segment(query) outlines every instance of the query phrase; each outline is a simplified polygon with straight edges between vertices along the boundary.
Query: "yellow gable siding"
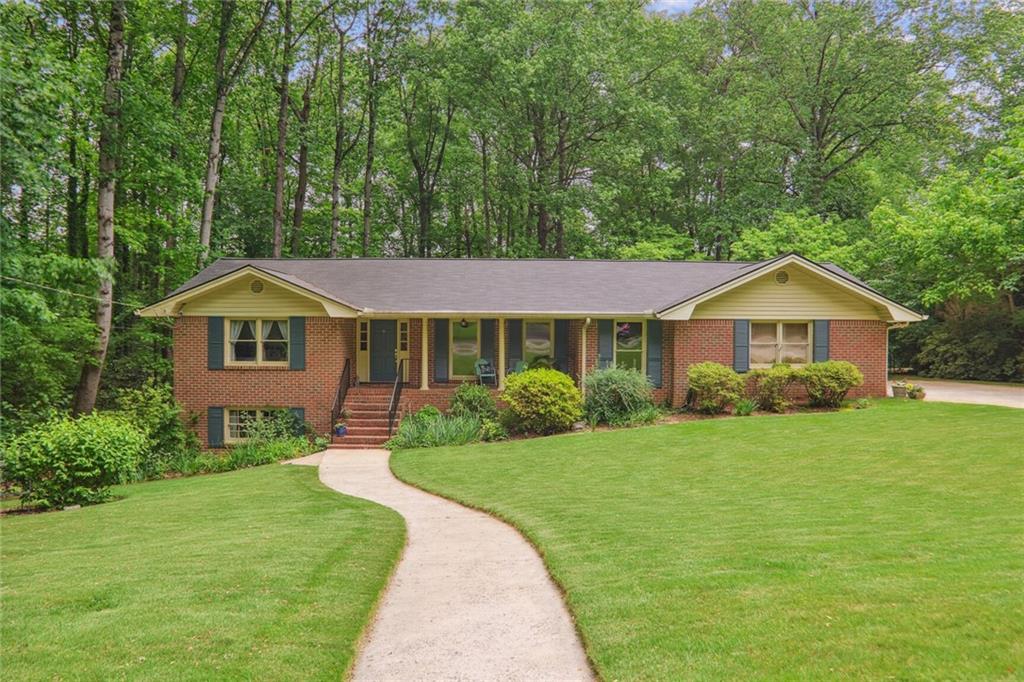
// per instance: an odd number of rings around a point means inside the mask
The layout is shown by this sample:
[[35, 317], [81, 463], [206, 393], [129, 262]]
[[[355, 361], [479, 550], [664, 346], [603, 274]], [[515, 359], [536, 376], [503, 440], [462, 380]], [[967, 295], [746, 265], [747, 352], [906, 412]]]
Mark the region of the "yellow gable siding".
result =
[[[199, 296], [183, 305], [183, 315], [200, 316], [240, 316], [255, 317], [278, 316], [322, 316], [326, 314], [324, 307], [317, 301], [292, 292], [268, 280], [253, 276], [240, 278]], [[259, 279], [263, 284], [263, 290], [256, 295], [251, 291], [250, 286], [254, 279]]]
[[798, 267], [788, 266], [783, 269], [789, 274], [789, 281], [784, 285], [776, 284], [774, 272], [764, 275], [696, 306], [690, 319], [790, 319], [794, 320], [815, 319], [887, 319], [886, 314], [873, 304], [848, 292], [829, 282]]

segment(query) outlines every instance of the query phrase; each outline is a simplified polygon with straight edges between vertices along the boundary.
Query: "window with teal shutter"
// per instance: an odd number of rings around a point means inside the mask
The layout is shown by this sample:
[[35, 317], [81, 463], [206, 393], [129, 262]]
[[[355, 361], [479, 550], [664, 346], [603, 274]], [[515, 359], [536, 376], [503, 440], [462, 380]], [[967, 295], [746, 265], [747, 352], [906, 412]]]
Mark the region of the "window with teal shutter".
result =
[[224, 446], [224, 407], [208, 407], [207, 429], [208, 443], [208, 447], [213, 448], [219, 448]]
[[289, 334], [290, 338], [289, 367], [290, 370], [305, 370], [305, 317], [297, 316], [289, 317]]
[[662, 384], [662, 349], [663, 345], [662, 338], [662, 329], [663, 325], [661, 320], [647, 320], [647, 365], [646, 369], [647, 375], [655, 388], [660, 388]]

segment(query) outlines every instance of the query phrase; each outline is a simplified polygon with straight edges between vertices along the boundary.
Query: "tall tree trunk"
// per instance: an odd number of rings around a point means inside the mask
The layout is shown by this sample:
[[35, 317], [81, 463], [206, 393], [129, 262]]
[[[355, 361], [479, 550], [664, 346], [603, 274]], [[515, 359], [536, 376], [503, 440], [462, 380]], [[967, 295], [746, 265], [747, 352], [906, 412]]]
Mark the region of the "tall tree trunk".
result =
[[[117, 168], [119, 164], [119, 130], [121, 111], [121, 81], [125, 47], [124, 34], [125, 0], [112, 0], [108, 36], [108, 58], [104, 89], [103, 112], [99, 145], [99, 163], [100, 175], [97, 216], [98, 220], [97, 254], [109, 268], [113, 268], [114, 244], [114, 217]], [[96, 346], [84, 365], [74, 399], [73, 412], [77, 414], [93, 412], [109, 343], [112, 319], [113, 291], [112, 273], [108, 269], [101, 277], [97, 293], [98, 304], [94, 318], [99, 334]]]
[[308, 127], [311, 114], [311, 102], [312, 92], [318, 83], [321, 56], [320, 45], [318, 40], [316, 55], [311, 73], [304, 86], [302, 96], [302, 106], [298, 113], [300, 143], [298, 165], [298, 175], [293, 210], [291, 240], [291, 255], [297, 258], [300, 254], [302, 227], [308, 182], [308, 160], [309, 152]]
[[[279, 81], [279, 101], [277, 127], [276, 168], [274, 192], [273, 231], [273, 258], [282, 257], [283, 237], [285, 169], [289, 98], [289, 76], [291, 68], [291, 20], [292, 0], [283, 0], [283, 40], [282, 57]], [[281, 1], [277, 6], [281, 9]]]
[[377, 66], [374, 52], [376, 48], [375, 41], [375, 23], [376, 19], [371, 12], [370, 3], [366, 5], [366, 26], [365, 30], [366, 40], [367, 68], [367, 89], [366, 93], [368, 121], [367, 136], [367, 145], [364, 169], [362, 212], [362, 256], [369, 256], [371, 238], [372, 190], [372, 181], [375, 147], [376, 121], [376, 94]]
[[331, 228], [329, 254], [331, 258], [337, 258], [339, 250], [338, 246], [340, 227], [341, 171], [346, 153], [344, 149], [347, 135], [345, 127], [345, 72], [346, 32], [338, 28], [338, 51], [337, 64], [338, 74], [334, 150], [332, 174], [331, 209]]
[[77, 125], [73, 124], [69, 140], [68, 161], [69, 166], [66, 213], [67, 223], [67, 249], [68, 255], [73, 257], [79, 255], [79, 240], [78, 233], [79, 223], [78, 212], [79, 204], [77, 158]]
[[366, 160], [364, 170], [362, 217], [362, 256], [369, 256], [371, 238], [372, 182], [375, 148], [376, 116], [376, 95], [371, 89], [367, 95], [368, 100], [367, 104], [368, 116]]
[[218, 45], [214, 73], [215, 96], [210, 131], [204, 186], [203, 206], [199, 231], [200, 243], [200, 264], [205, 263], [211, 242], [212, 224], [216, 202], [216, 191], [220, 176], [222, 132], [228, 94], [235, 81], [241, 72], [256, 41], [263, 28], [271, 2], [267, 0], [262, 7], [260, 16], [250, 31], [245, 36], [229, 66], [227, 56], [230, 31], [236, 5], [235, 0], [221, 0], [221, 13], [219, 25]]

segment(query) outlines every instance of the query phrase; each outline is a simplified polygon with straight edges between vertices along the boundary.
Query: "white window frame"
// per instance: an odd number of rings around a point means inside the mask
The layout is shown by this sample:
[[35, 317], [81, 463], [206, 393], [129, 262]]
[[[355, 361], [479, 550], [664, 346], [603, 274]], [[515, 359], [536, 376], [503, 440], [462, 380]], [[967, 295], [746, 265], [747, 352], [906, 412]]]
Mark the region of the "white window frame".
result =
[[[808, 320], [750, 320], [748, 328], [748, 352], [751, 359], [749, 365], [751, 369], [762, 369], [769, 368], [776, 364], [788, 364], [793, 367], [804, 367], [813, 362], [813, 322]], [[783, 325], [791, 325], [804, 324], [807, 329], [807, 361], [803, 363], [783, 363], [781, 358], [783, 345], [798, 345], [796, 344], [783, 344]], [[753, 341], [753, 324], [775, 324], [776, 328], [774, 361], [770, 363], [753, 363], [752, 347], [755, 345]]]
[[241, 443], [247, 441], [248, 437], [235, 437], [231, 436], [231, 412], [250, 411], [256, 412], [256, 422], [264, 419], [267, 415], [271, 413], [284, 411], [287, 408], [275, 407], [232, 406], [224, 408], [224, 437], [223, 439], [226, 444], [231, 443]]
[[613, 348], [612, 367], [618, 368], [618, 350], [617, 335], [618, 325], [624, 323], [628, 323], [632, 324], [637, 323], [641, 323], [641, 333], [640, 337], [641, 347], [641, 360], [640, 367], [638, 371], [646, 376], [647, 369], [647, 348], [648, 320], [643, 318], [636, 318], [632, 319], [627, 318], [613, 320], [612, 337]]
[[523, 360], [529, 366], [529, 360], [527, 360], [527, 347], [526, 343], [527, 335], [527, 326], [530, 324], [542, 324], [548, 326], [548, 336], [551, 352], [548, 356], [553, 362], [555, 358], [554, 319], [531, 319], [527, 318], [522, 320], [522, 333], [521, 344]]
[[[242, 367], [288, 367], [292, 348], [291, 332], [288, 318], [268, 317], [264, 318], [236, 317], [234, 318], [225, 318], [224, 340], [225, 366]], [[232, 359], [233, 342], [231, 338], [231, 325], [232, 321], [250, 321], [255, 323], [255, 330], [257, 355], [255, 361], [240, 361]], [[284, 342], [287, 346], [286, 359], [281, 361], [264, 360], [264, 349], [263, 326], [264, 322], [281, 322], [287, 331], [288, 337]], [[282, 341], [272, 341], [278, 343]]]
[[475, 374], [467, 375], [454, 374], [454, 332], [455, 326], [460, 324], [463, 319], [470, 324], [476, 324], [476, 337], [477, 357], [475, 361], [480, 359], [482, 324], [482, 319], [478, 318], [461, 318], [457, 319], [450, 319], [449, 324], [448, 356], [449, 380], [476, 380]]

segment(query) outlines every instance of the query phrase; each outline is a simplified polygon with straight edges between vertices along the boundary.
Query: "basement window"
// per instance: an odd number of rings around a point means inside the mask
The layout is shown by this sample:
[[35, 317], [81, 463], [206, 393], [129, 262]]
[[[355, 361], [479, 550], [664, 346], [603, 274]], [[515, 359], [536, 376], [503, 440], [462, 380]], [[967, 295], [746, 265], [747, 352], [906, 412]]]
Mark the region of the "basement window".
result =
[[281, 408], [262, 408], [241, 407], [237, 408], [227, 408], [226, 413], [227, 417], [225, 421], [225, 442], [231, 443], [244, 441], [250, 437], [255, 425], [265, 419], [269, 419], [279, 415], [285, 411]]

